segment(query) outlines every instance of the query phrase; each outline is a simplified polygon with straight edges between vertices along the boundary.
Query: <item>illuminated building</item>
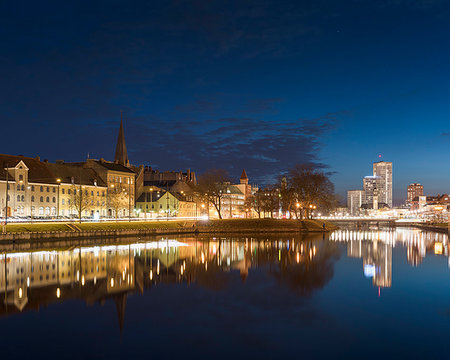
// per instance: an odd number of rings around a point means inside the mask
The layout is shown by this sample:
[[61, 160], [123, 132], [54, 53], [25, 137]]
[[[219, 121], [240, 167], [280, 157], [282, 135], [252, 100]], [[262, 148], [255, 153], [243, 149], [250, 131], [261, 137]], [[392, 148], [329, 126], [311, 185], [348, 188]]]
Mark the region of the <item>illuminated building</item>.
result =
[[143, 192], [137, 200], [136, 204], [136, 208], [140, 213], [140, 217], [145, 217], [145, 211], [150, 218], [157, 217], [171, 216], [182, 217], [197, 217], [200, 213], [199, 205], [194, 202], [192, 195], [167, 191], [163, 189], [154, 187], [145, 187]]
[[362, 190], [351, 190], [347, 192], [347, 202], [348, 210], [351, 215], [358, 215], [360, 211], [361, 206], [365, 203], [365, 192]]
[[393, 205], [392, 182], [392, 175], [393, 177], [392, 168], [392, 162], [379, 161], [381, 162], [373, 162], [373, 176], [377, 178], [376, 186], [378, 190], [379, 195], [378, 202], [387, 204], [391, 209]]
[[422, 185], [417, 183], [413, 183], [413, 184], [408, 185], [407, 190], [407, 204], [410, 205], [411, 205], [413, 201], [416, 197], [423, 196], [423, 187]]

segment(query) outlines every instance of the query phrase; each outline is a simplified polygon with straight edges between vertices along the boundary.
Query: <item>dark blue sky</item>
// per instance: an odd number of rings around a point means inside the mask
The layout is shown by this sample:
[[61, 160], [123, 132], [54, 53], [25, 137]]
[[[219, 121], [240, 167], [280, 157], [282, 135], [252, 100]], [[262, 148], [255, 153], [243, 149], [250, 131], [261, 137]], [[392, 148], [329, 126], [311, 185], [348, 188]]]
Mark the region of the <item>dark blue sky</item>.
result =
[[381, 153], [384, 160], [394, 162], [394, 199], [404, 199], [408, 182], [422, 182], [427, 193], [450, 192], [450, 141], [449, 106], [450, 78], [450, 2], [445, 0], [337, 1], [242, 1], [198, 1], [86, 2], [82, 5], [68, 2], [3, 2], [0, 6], [0, 79], [0, 97], [2, 129], [1, 152], [54, 159], [81, 160], [89, 153], [91, 157], [113, 159], [120, 109], [124, 110], [125, 129], [130, 160], [135, 164], [149, 164], [164, 170], [191, 168], [199, 172], [211, 167], [223, 167], [237, 178], [244, 166], [252, 182], [263, 183], [283, 170], [301, 162], [317, 162], [329, 166], [338, 194], [362, 186], [362, 176], [371, 174], [371, 164]]

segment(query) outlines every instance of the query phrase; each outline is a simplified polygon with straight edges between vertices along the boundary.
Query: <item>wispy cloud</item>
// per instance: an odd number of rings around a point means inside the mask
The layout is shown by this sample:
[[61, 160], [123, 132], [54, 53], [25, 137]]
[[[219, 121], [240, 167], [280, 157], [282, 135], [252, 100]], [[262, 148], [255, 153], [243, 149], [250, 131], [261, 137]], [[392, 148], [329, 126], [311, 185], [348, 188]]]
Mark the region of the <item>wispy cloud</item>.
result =
[[323, 167], [327, 166], [320, 161], [319, 152], [321, 148], [321, 138], [332, 129], [343, 114], [338, 112], [311, 119], [304, 118], [294, 121], [275, 119], [265, 119], [250, 117], [233, 117], [209, 119], [208, 123], [180, 120], [162, 123], [157, 128], [149, 124], [146, 128], [142, 129], [143, 119], [131, 119], [133, 143], [130, 147], [133, 159], [152, 159], [152, 164], [162, 169], [191, 167], [198, 172], [214, 167], [219, 167], [227, 170], [233, 175], [238, 176], [242, 168], [246, 168], [252, 182], [265, 183], [272, 181], [281, 173], [297, 163], [314, 163]]

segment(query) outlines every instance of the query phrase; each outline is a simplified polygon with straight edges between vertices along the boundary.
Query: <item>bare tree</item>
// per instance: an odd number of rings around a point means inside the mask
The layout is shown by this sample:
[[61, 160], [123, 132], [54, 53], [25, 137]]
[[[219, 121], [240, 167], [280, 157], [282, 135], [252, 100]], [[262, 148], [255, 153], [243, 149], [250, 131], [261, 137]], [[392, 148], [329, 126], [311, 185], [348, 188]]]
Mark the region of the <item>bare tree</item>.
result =
[[122, 184], [115, 184], [115, 186], [108, 189], [108, 206], [114, 211], [114, 215], [117, 221], [121, 209], [126, 209], [129, 205], [129, 201], [128, 197], [127, 190]]
[[325, 173], [312, 165], [301, 164], [296, 166], [289, 171], [288, 182], [289, 193], [291, 197], [291, 201], [299, 204], [300, 211], [298, 215], [301, 219], [305, 216], [310, 219], [313, 209], [320, 208], [326, 209], [334, 206], [335, 202], [334, 190], [334, 186]]
[[278, 212], [280, 207], [280, 192], [278, 187], [274, 186], [270, 186], [262, 190], [262, 208], [265, 218], [265, 214], [268, 213], [270, 214], [270, 218], [273, 218], [274, 212]]
[[211, 169], [199, 176], [198, 183], [196, 189], [197, 195], [209, 204], [213, 205], [216, 210], [218, 215], [221, 220], [222, 218], [222, 198], [226, 195], [226, 191], [229, 185], [230, 180], [226, 171], [222, 169]]
[[91, 209], [92, 197], [87, 189], [82, 186], [72, 185], [70, 201], [70, 208], [76, 211], [81, 224], [83, 210], [84, 211]]

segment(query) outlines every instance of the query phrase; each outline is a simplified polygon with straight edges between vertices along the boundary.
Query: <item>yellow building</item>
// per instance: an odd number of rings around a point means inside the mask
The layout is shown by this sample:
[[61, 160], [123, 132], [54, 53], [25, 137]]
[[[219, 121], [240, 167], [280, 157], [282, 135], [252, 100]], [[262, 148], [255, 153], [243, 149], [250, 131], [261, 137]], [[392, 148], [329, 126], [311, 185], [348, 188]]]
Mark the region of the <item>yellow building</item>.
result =
[[151, 187], [145, 186], [144, 191], [138, 199], [136, 203], [136, 209], [139, 213], [140, 217], [154, 218], [161, 217], [196, 217], [199, 210], [191, 195], [187, 195], [183, 193], [179, 193], [168, 191], [152, 186]]

